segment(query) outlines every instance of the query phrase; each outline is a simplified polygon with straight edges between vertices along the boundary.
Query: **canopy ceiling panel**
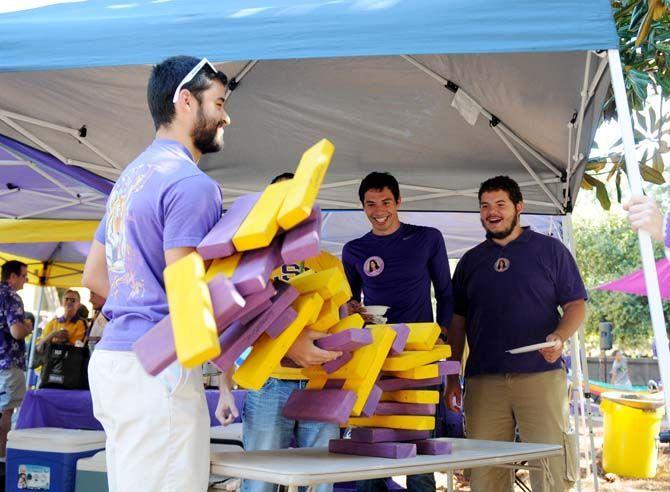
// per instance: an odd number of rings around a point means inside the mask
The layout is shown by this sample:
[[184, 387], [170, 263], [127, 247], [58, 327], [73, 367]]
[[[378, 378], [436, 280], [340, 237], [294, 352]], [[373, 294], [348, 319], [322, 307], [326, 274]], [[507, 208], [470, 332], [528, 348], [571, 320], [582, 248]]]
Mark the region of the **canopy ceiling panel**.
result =
[[[476, 210], [475, 191], [482, 180], [497, 174], [508, 174], [523, 183], [528, 212], [564, 214], [566, 188], [577, 194], [581, 173], [578, 168], [592, 141], [609, 80], [600, 57], [592, 55], [587, 77], [597, 80], [581, 126], [577, 164], [567, 172], [569, 143], [576, 144], [567, 125], [579, 110], [588, 51], [616, 47], [617, 40], [607, 0], [543, 2], [520, 0], [509, 5], [490, 1], [362, 0], [304, 3], [276, 0], [260, 5], [250, 1], [225, 2], [180, 0], [130, 4], [93, 0], [0, 15], [0, 132], [59, 155], [68, 163], [80, 163], [97, 174], [114, 178], [152, 139], [153, 129], [145, 101], [149, 64], [176, 53], [206, 55], [240, 83], [231, 94], [227, 106], [233, 123], [226, 131], [225, 151], [204, 157], [200, 165], [223, 186], [226, 202], [247, 191], [262, 189], [275, 174], [294, 169], [302, 152], [320, 138], [329, 137], [337, 148], [320, 200], [323, 208], [358, 208], [357, 183], [370, 170], [386, 170], [397, 176], [402, 186], [406, 210]], [[473, 126], [451, 104], [466, 93], [474, 102], [464, 108], [480, 114]], [[564, 175], [577, 172], [568, 184]]]

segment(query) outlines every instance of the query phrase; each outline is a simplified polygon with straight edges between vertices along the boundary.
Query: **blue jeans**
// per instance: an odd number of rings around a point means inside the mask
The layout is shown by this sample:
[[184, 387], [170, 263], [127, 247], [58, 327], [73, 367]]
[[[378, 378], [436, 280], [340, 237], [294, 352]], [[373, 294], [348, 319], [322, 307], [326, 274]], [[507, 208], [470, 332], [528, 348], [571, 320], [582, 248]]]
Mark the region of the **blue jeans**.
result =
[[[307, 381], [285, 380], [270, 378], [259, 391], [249, 391], [246, 397], [243, 413], [243, 440], [245, 451], [280, 449], [287, 448], [292, 445], [299, 447], [327, 447], [329, 440], [339, 438], [339, 425], [317, 422], [297, 421], [288, 419], [282, 416], [282, 410], [293, 390], [305, 389]], [[243, 492], [271, 492], [277, 487], [268, 483], [258, 481], [244, 480], [243, 485]], [[316, 488], [316, 492], [332, 492], [332, 484], [323, 484]]]

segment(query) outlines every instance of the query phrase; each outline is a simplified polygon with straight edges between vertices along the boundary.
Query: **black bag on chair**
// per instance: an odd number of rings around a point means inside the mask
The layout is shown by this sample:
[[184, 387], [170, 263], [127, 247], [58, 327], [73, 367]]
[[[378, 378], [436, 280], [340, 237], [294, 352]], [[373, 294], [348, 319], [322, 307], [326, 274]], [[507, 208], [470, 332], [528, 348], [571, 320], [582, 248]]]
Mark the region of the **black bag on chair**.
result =
[[41, 374], [40, 388], [84, 389], [89, 389], [87, 369], [90, 355], [88, 347], [77, 347], [70, 345], [51, 344], [46, 355], [46, 361], [43, 367]]

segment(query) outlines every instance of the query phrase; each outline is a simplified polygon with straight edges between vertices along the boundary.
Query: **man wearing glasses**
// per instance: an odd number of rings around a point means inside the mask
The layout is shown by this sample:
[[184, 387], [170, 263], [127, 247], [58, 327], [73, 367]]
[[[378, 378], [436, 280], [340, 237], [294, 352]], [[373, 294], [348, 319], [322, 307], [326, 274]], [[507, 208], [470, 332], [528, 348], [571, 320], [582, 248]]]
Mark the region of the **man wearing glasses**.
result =
[[78, 341], [83, 341], [86, 330], [86, 326], [84, 320], [78, 316], [78, 311], [81, 305], [80, 300], [80, 294], [74, 290], [67, 290], [64, 295], [63, 300], [64, 313], [62, 317], [55, 318], [48, 323], [44, 329], [36, 347], [37, 352], [42, 353], [47, 345], [52, 343], [57, 344], [68, 344], [73, 345]]
[[202, 172], [197, 165], [202, 155], [222, 150], [224, 129], [231, 122], [224, 109], [227, 78], [205, 59], [180, 56], [167, 59], [153, 68], [147, 90], [148, 103], [156, 131], [156, 138], [122, 173], [113, 189], [86, 263], [83, 279], [84, 285], [107, 299], [103, 311], [109, 322], [90, 362], [89, 375], [95, 417], [102, 423], [107, 435], [106, 454], [109, 492], [140, 490], [144, 492], [204, 492], [208, 489], [209, 467], [209, 415], [204, 393], [201, 368], [186, 370], [177, 361], [156, 377], [148, 376], [132, 352], [132, 344], [169, 313], [163, 277], [165, 267], [192, 252], [221, 216], [222, 206], [220, 190], [216, 182]]

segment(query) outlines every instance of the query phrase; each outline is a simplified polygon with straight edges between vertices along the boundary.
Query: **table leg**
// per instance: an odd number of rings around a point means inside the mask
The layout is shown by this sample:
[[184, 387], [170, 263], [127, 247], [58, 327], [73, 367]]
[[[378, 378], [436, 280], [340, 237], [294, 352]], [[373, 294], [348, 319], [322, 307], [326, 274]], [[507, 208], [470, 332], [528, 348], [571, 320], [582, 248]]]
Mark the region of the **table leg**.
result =
[[454, 491], [453, 484], [453, 478], [454, 474], [452, 470], [449, 470], [447, 473], [447, 490], [448, 492], [452, 492]]

